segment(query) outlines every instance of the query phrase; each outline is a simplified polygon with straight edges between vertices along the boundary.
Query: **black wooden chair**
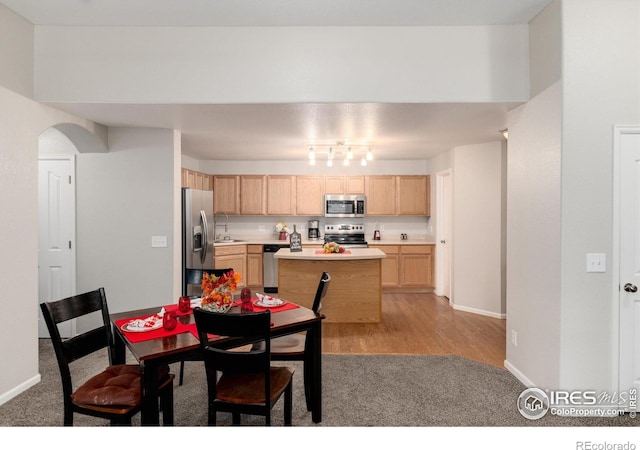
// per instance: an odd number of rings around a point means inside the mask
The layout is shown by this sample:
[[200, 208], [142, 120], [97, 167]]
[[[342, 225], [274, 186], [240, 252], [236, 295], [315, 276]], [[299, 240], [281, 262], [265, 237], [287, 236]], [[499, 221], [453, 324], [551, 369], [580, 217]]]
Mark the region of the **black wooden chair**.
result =
[[[309, 371], [307, 368], [308, 361], [304, 357], [310, 353], [305, 353], [306, 346], [308, 345], [306, 332], [302, 332], [271, 339], [271, 359], [275, 361], [304, 361], [303, 371], [305, 394], [308, 410], [309, 408], [310, 390]], [[322, 307], [321, 301], [326, 295], [331, 279], [330, 273], [323, 272], [320, 279], [313, 302], [312, 309], [315, 313], [319, 313]], [[258, 343], [253, 346], [254, 349], [259, 349], [262, 344]]]
[[[113, 336], [104, 288], [55, 301], [40, 304], [55, 352], [62, 379], [64, 406], [64, 426], [73, 426], [73, 414], [78, 413], [110, 420], [112, 425], [130, 425], [132, 417], [140, 411], [142, 400], [141, 377], [139, 365], [112, 364], [114, 355]], [[75, 389], [69, 364], [106, 347], [108, 351], [110, 365]], [[61, 338], [57, 324], [96, 312], [101, 312], [103, 324], [99, 327], [65, 340]], [[160, 409], [163, 413], [163, 425], [173, 425], [173, 385], [174, 375], [170, 373], [167, 365], [160, 373], [159, 393]]]
[[[236, 314], [224, 314], [206, 311], [196, 307], [194, 314], [205, 366], [208, 386], [208, 425], [216, 425], [217, 411], [231, 412], [233, 425], [240, 425], [241, 414], [259, 415], [264, 416], [266, 425], [271, 425], [271, 410], [284, 392], [284, 425], [292, 425], [292, 389], [293, 369], [282, 366], [271, 366], [270, 350], [271, 320], [270, 311]], [[208, 334], [249, 339], [264, 342], [264, 347], [258, 350], [239, 351], [232, 349], [221, 349], [208, 345]]]
[[[186, 293], [186, 285], [196, 285], [201, 286], [202, 278], [204, 273], [218, 277], [228, 272], [234, 270], [231, 268], [224, 269], [187, 269], [185, 272], [185, 277], [184, 284]], [[183, 359], [180, 363], [179, 376], [179, 385], [183, 385], [184, 373], [184, 365], [185, 361]]]

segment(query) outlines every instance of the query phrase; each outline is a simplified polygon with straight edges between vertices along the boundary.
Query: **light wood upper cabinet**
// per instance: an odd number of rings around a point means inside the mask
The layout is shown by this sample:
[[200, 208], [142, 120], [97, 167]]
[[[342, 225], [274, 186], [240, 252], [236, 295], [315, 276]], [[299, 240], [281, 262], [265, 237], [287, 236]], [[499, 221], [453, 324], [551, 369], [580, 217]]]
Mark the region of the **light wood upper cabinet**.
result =
[[396, 213], [399, 215], [430, 215], [430, 176], [402, 176], [397, 176], [397, 190]]
[[267, 214], [272, 215], [294, 215], [296, 202], [295, 176], [275, 175], [267, 176]]
[[244, 175], [240, 177], [240, 214], [245, 215], [264, 215], [266, 212], [266, 198], [265, 194], [266, 190], [266, 176], [260, 175]]
[[214, 175], [214, 212], [221, 212], [236, 215], [240, 213], [239, 182], [239, 176], [229, 175]]
[[344, 176], [325, 176], [325, 194], [344, 194]]
[[187, 188], [203, 190], [212, 190], [213, 186], [213, 176], [192, 170], [183, 168], [181, 171], [181, 186]]
[[365, 194], [365, 176], [337, 176], [325, 176], [325, 188], [324, 192], [327, 194]]
[[365, 194], [365, 176], [345, 176], [345, 194]]
[[297, 176], [295, 181], [296, 193], [296, 214], [301, 215], [324, 215], [323, 199], [325, 188], [325, 179], [321, 176]]
[[366, 215], [396, 215], [396, 177], [391, 175], [380, 175], [378, 176], [369, 176], [365, 177]]

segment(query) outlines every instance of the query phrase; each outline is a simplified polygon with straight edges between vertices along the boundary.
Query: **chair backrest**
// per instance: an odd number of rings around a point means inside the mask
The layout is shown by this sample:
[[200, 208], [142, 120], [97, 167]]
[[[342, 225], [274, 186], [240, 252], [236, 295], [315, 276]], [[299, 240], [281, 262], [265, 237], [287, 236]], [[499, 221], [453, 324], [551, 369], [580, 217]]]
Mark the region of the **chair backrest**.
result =
[[[237, 314], [208, 312], [199, 308], [194, 308], [194, 315], [206, 370], [209, 389], [215, 392], [217, 376], [217, 371], [229, 374], [252, 373], [264, 373], [265, 381], [265, 398], [269, 398], [270, 380], [270, 333], [270, 311]], [[249, 338], [255, 342], [261, 343], [260, 348], [249, 351], [233, 351], [233, 349], [223, 349], [210, 346], [208, 342], [208, 333], [221, 336]]]
[[184, 276], [185, 276], [184, 284], [185, 288], [185, 296], [186, 294], [186, 286], [189, 285], [201, 286], [202, 278], [203, 274], [207, 273], [218, 277], [234, 269], [231, 268], [227, 268], [225, 269], [187, 269]]
[[312, 307], [312, 310], [317, 313], [319, 312], [322, 306], [321, 303], [322, 298], [324, 298], [326, 294], [331, 280], [331, 275], [327, 272], [323, 272], [319, 282], [318, 286]]
[[[97, 290], [50, 302], [44, 302], [40, 304], [44, 319], [48, 329], [55, 352], [61, 375], [65, 399], [72, 394], [72, 384], [69, 363], [77, 360], [96, 351], [108, 347], [109, 361], [113, 363], [113, 337], [104, 288], [100, 288]], [[103, 324], [97, 328], [63, 341], [59, 333], [58, 324], [73, 319], [99, 311], [101, 312]]]

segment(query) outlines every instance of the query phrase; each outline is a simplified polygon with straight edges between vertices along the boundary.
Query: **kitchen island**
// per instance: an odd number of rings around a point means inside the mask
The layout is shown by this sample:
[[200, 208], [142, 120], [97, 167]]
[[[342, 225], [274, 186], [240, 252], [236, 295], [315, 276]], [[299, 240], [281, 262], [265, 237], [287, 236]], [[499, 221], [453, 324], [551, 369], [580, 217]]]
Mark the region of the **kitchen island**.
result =
[[274, 255], [278, 262], [278, 297], [294, 302], [311, 309], [322, 272], [328, 272], [332, 278], [326, 295], [322, 302], [322, 312], [326, 317], [326, 322], [353, 323], [380, 323], [382, 318], [381, 307], [382, 292], [381, 283], [381, 260], [386, 257], [385, 253], [375, 248], [356, 248], [348, 249], [343, 253], [322, 253], [321, 249], [311, 248], [304, 248], [300, 252], [292, 252], [288, 249], [281, 249]]

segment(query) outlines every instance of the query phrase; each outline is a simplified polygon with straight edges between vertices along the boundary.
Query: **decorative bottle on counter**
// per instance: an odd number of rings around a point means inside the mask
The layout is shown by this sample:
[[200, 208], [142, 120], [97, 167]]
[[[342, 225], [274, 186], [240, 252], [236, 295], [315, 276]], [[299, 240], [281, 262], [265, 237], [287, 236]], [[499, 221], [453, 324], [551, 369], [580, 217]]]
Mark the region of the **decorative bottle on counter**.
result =
[[290, 244], [290, 250], [291, 252], [295, 252], [302, 251], [302, 249], [301, 234], [297, 232], [296, 225], [294, 224], [294, 228], [292, 234], [291, 232], [289, 236]]

